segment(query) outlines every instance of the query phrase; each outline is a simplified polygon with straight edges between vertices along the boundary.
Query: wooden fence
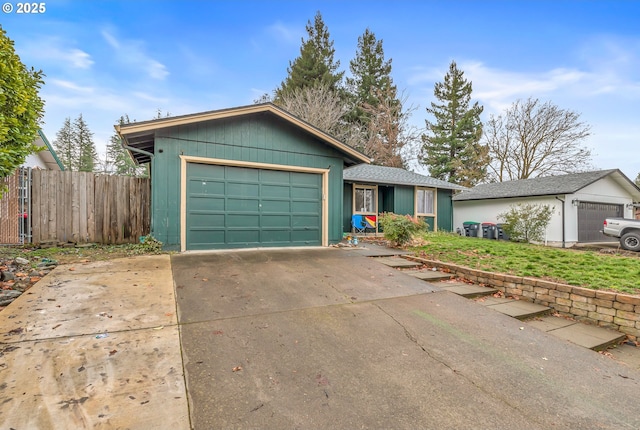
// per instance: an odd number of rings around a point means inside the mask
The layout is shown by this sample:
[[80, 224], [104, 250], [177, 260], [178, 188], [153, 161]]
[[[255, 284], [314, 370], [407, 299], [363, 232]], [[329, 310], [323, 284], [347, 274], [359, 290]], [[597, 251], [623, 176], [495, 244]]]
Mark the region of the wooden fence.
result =
[[0, 244], [20, 244], [19, 222], [23, 222], [20, 218], [19, 201], [20, 192], [19, 187], [19, 170], [13, 175], [0, 180], [0, 188], [6, 187], [3, 194], [0, 189]]
[[33, 243], [59, 242], [117, 244], [138, 242], [140, 236], [148, 235], [150, 228], [150, 180], [145, 178], [99, 175], [83, 172], [33, 170], [32, 175], [31, 225]]

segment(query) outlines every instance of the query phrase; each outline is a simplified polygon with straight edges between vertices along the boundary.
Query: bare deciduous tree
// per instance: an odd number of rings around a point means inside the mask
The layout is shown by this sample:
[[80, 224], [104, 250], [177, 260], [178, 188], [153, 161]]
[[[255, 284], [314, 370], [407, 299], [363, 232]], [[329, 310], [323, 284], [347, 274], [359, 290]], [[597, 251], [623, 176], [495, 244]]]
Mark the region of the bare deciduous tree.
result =
[[352, 147], [357, 147], [361, 139], [358, 131], [344, 121], [344, 117], [349, 110], [337, 93], [326, 84], [319, 84], [295, 89], [283, 95], [277, 103], [285, 110]]
[[362, 111], [368, 115], [370, 120], [364, 131], [364, 137], [362, 151], [371, 158], [374, 164], [392, 167], [405, 168], [407, 159], [410, 152], [415, 149], [415, 144], [420, 138], [422, 132], [408, 122], [412, 113], [416, 108], [412, 106], [403, 111], [403, 106], [408, 98], [404, 95], [396, 99], [395, 88], [387, 88], [386, 90], [374, 89], [375, 96], [379, 103], [375, 106], [366, 103], [361, 107]]
[[591, 167], [591, 151], [580, 144], [590, 135], [590, 126], [580, 121], [580, 114], [569, 110], [562, 109], [550, 102], [542, 103], [537, 99], [530, 98], [524, 101], [518, 100], [500, 116], [492, 116], [484, 126], [484, 137], [491, 159], [489, 167], [489, 179], [498, 182], [544, 176], [549, 176], [582, 171]]

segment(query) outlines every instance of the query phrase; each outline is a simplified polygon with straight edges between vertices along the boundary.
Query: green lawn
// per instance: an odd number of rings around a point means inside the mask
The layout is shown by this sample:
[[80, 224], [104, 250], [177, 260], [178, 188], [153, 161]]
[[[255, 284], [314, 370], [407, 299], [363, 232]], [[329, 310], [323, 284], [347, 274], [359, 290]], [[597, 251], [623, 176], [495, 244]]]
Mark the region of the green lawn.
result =
[[528, 244], [465, 237], [448, 233], [427, 233], [424, 238], [427, 245], [412, 248], [412, 250], [425, 258], [456, 264], [476, 269], [519, 276], [534, 277], [599, 290], [609, 290], [633, 294], [640, 294], [640, 256], [634, 257], [580, 250], [553, 248]]

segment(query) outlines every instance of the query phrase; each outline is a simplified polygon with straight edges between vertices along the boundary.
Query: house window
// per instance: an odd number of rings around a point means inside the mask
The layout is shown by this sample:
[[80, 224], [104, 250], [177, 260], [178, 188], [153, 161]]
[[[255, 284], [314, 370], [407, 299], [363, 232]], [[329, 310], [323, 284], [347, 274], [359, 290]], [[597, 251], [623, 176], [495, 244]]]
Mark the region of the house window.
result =
[[416, 191], [416, 215], [421, 216], [433, 216], [435, 213], [434, 207], [434, 203], [435, 191], [432, 189], [418, 188]]
[[354, 185], [354, 213], [367, 214], [376, 214], [376, 188], [371, 186], [366, 186]]

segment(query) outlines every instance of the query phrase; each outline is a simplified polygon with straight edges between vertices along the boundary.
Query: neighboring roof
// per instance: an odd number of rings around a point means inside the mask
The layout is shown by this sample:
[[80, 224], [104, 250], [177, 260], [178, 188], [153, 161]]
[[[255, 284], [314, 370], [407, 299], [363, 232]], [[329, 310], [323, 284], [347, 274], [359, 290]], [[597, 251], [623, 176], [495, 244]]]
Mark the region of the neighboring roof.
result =
[[618, 169], [604, 170], [537, 178], [478, 185], [453, 197], [453, 201], [477, 200], [522, 197], [572, 194], [606, 177], [610, 177], [633, 196], [633, 200], [640, 200], [640, 189]]
[[344, 169], [343, 174], [344, 181], [353, 182], [360, 182], [395, 185], [421, 186], [457, 190], [467, 190], [468, 188], [426, 176], [399, 168], [381, 166], [366, 164], [362, 164]]
[[33, 144], [38, 147], [44, 147], [47, 148], [35, 154], [42, 162], [46, 166], [47, 170], [65, 170], [64, 166], [57, 156], [55, 151], [42, 131], [39, 128], [38, 132], [38, 136]]
[[336, 149], [344, 155], [346, 163], [350, 165], [361, 163], [369, 163], [370, 159], [362, 153], [338, 140], [319, 129], [271, 103], [265, 103], [198, 113], [119, 125], [114, 126], [126, 146], [143, 151], [142, 153], [130, 150], [133, 157], [139, 164], [149, 162], [154, 149], [155, 141], [155, 130], [213, 120], [262, 113], [269, 113], [281, 118], [311, 135], [325, 142]]

